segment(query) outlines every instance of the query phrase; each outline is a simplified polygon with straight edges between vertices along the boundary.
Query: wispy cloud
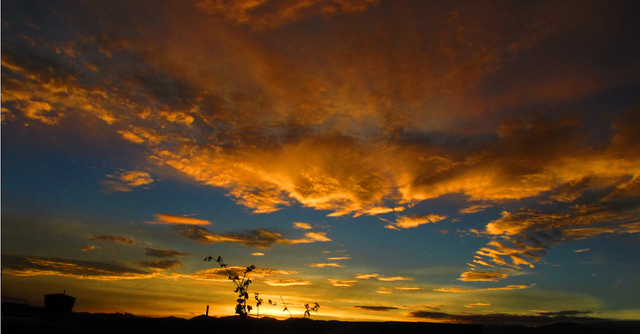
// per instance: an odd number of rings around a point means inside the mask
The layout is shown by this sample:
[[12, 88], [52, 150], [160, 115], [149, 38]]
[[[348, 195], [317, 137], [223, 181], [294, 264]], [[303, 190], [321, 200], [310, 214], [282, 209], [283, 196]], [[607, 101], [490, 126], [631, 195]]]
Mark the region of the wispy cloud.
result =
[[321, 268], [330, 267], [344, 267], [344, 265], [341, 265], [337, 263], [313, 263], [308, 265], [311, 267]]
[[157, 261], [145, 261], [133, 262], [138, 266], [153, 270], [169, 270], [174, 269], [184, 264], [183, 262], [178, 260], [159, 260]]
[[104, 180], [101, 184], [106, 188], [103, 190], [105, 193], [120, 192], [128, 192], [133, 190], [133, 188], [141, 186], [150, 184], [154, 181], [149, 174], [150, 173], [139, 171], [119, 171], [112, 174], [108, 174], [107, 177], [115, 180]]
[[384, 287], [379, 287], [377, 291], [375, 291], [376, 293], [381, 294], [391, 294], [392, 292], [390, 288]]
[[347, 256], [343, 257], [331, 257], [327, 259], [329, 260], [347, 260], [351, 258]]
[[253, 253], [250, 255], [255, 256], [264, 256], [264, 253], [262, 253], [256, 252], [258, 253]]
[[306, 233], [304, 239], [284, 239], [281, 234], [264, 229], [236, 231], [224, 234], [217, 234], [199, 226], [189, 225], [173, 225], [172, 230], [186, 238], [193, 240], [200, 243], [212, 243], [227, 242], [243, 244], [247, 246], [262, 249], [266, 249], [275, 244], [291, 245], [296, 244], [330, 241], [325, 232], [312, 232]]
[[[204, 270], [199, 271], [194, 274], [188, 275], [186, 276], [191, 278], [203, 280], [228, 281], [229, 272], [227, 270], [228, 268], [232, 275], [240, 275], [247, 269], [244, 267], [228, 267], [226, 268], [215, 268]], [[271, 276], [288, 275], [300, 273], [298, 271], [284, 270], [273, 269], [265, 268], [255, 268], [251, 273], [252, 279], [259, 279]]]
[[384, 312], [386, 312], [396, 310], [400, 308], [388, 306], [353, 306], [352, 309], [356, 310], [365, 311]]
[[329, 283], [330, 283], [334, 286], [339, 287], [352, 287], [353, 285], [353, 283], [357, 283], [359, 281], [353, 280], [344, 280], [328, 279]]
[[396, 290], [407, 291], [414, 291], [419, 290], [422, 288], [416, 287], [395, 287]]
[[589, 317], [588, 314], [594, 313], [590, 311], [580, 311], [568, 310], [570, 311], [550, 312], [540, 312], [530, 315], [501, 313], [481, 314], [452, 314], [440, 312], [426, 311], [413, 311], [408, 314], [411, 317], [432, 320], [440, 322], [461, 323], [488, 323], [517, 324], [535, 326], [543, 325], [558, 322], [575, 322], [601, 320], [596, 318]]
[[312, 226], [310, 224], [301, 222], [294, 222], [293, 225], [294, 228], [297, 229], [303, 229], [305, 230], [312, 229]]
[[271, 286], [283, 287], [284, 286], [302, 286], [311, 285], [313, 284], [309, 281], [300, 280], [296, 279], [281, 279], [277, 280], [268, 280], [262, 281], [263, 283], [268, 285]]
[[589, 251], [590, 249], [588, 248], [584, 248], [586, 249], [580, 249], [573, 251], [579, 253]]
[[472, 308], [476, 306], [489, 306], [492, 304], [488, 303], [471, 303], [473, 304], [469, 304], [465, 305], [465, 307]]
[[180, 252], [178, 251], [161, 249], [147, 248], [146, 249], [145, 255], [153, 257], [163, 258], [167, 258], [182, 257], [187, 256], [190, 254]]
[[491, 205], [472, 205], [472, 206], [465, 208], [459, 210], [459, 213], [464, 214], [468, 214], [475, 213], [483, 211], [488, 208], [490, 208], [493, 206]]
[[525, 289], [533, 287], [536, 284], [528, 285], [511, 285], [504, 287], [479, 289], [475, 288], [458, 287], [448, 288], [443, 288], [433, 289], [433, 291], [443, 292], [458, 293], [474, 292], [485, 291], [493, 291], [510, 290], [514, 290]]
[[80, 279], [86, 279], [108, 281], [126, 279], [141, 279], [155, 277], [154, 273], [131, 268], [117, 264], [67, 259], [40, 257], [25, 256], [6, 254], [2, 254], [2, 265], [4, 270], [4, 274], [9, 274], [19, 276], [59, 276], [70, 277]]
[[354, 278], [359, 279], [364, 279], [375, 278], [381, 281], [411, 281], [414, 279], [413, 278], [397, 276], [398, 277], [387, 277], [377, 274], [359, 274]]
[[398, 230], [403, 229], [418, 227], [420, 225], [431, 223], [435, 223], [442, 220], [448, 218], [445, 216], [432, 214], [428, 214], [420, 215], [416, 214], [411, 216], [399, 216], [396, 222], [386, 225], [385, 228]]
[[496, 282], [500, 280], [508, 277], [508, 274], [503, 272], [493, 271], [468, 271], [464, 272], [458, 280], [467, 281], [492, 281]]
[[255, 30], [275, 29], [283, 25], [291, 24], [298, 21], [307, 19], [312, 16], [321, 15], [326, 17], [344, 13], [363, 12], [370, 6], [378, 2], [379, 0], [334, 1], [326, 0], [314, 1], [296, 0], [282, 3], [278, 1], [265, 0], [261, 1], [238, 0], [228, 4], [224, 4], [214, 0], [198, 0], [193, 2], [195, 8], [211, 16], [212, 20], [220, 20], [229, 21], [237, 25], [246, 25]]
[[210, 225], [211, 223], [209, 221], [182, 216], [167, 214], [155, 214], [156, 220], [147, 222], [146, 223], [151, 225], [160, 224], [176, 224], [197, 225]]
[[87, 239], [92, 241], [99, 242], [111, 242], [123, 244], [138, 244], [138, 242], [132, 237], [123, 236], [111, 235], [94, 235], [92, 236], [88, 236]]
[[82, 246], [81, 249], [84, 252], [91, 251], [97, 249], [99, 249], [100, 248], [93, 245], [84, 245], [86, 246]]

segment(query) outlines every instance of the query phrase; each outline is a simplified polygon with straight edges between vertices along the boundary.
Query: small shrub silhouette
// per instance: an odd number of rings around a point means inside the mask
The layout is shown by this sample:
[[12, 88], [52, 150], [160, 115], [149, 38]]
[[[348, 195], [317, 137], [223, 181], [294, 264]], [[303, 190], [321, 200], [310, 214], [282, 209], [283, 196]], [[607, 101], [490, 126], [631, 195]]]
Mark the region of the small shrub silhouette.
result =
[[[249, 298], [247, 290], [248, 290], [249, 284], [251, 284], [251, 280], [247, 278], [247, 274], [251, 272], [255, 269], [254, 265], [247, 267], [242, 278], [240, 278], [236, 273], [229, 271], [227, 263], [226, 265], [220, 255], [215, 261], [219, 263], [220, 267], [225, 268], [225, 269], [229, 275], [229, 280], [233, 281], [237, 287], [235, 291], [238, 295], [237, 303], [235, 313], [239, 315], [244, 320], [247, 316], [248, 312], [250, 312], [252, 308], [250, 305], [247, 305], [247, 301]], [[209, 262], [214, 258], [210, 256], [203, 260]], [[258, 299], [258, 294], [256, 294], [256, 299]]]
[[259, 308], [263, 301], [263, 299], [259, 298], [259, 293], [255, 293], [256, 304], [257, 310], [257, 316], [259, 319]]
[[305, 312], [303, 318], [307, 317], [307, 315], [310, 319], [311, 317], [310, 311], [313, 311], [317, 313], [320, 307], [321, 306], [317, 303], [314, 303], [316, 304], [312, 307], [309, 306], [309, 304], [305, 304], [306, 311]]

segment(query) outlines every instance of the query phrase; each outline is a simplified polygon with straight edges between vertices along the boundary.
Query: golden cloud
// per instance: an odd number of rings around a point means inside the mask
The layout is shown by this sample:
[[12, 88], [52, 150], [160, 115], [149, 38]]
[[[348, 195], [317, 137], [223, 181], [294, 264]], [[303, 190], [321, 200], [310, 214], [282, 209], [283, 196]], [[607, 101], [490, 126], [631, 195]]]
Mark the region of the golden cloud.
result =
[[153, 225], [158, 224], [176, 224], [197, 225], [208, 225], [212, 224], [207, 220], [203, 220], [187, 217], [168, 214], [155, 214], [155, 217], [158, 219], [155, 221], [145, 223]]
[[105, 188], [104, 192], [108, 193], [117, 192], [128, 192], [133, 190], [133, 188], [149, 184], [154, 181], [147, 172], [137, 171], [120, 171], [110, 175], [108, 173], [107, 177], [115, 179], [117, 181], [111, 180], [105, 180], [101, 182]]
[[420, 215], [416, 214], [412, 216], [401, 216], [393, 223], [386, 225], [385, 228], [392, 229], [401, 230], [399, 229], [413, 228], [423, 224], [434, 223], [447, 218], [446, 216], [431, 214]]
[[458, 210], [462, 214], [468, 214], [475, 213], [483, 211], [488, 208], [490, 208], [493, 206], [491, 205], [472, 205], [472, 206]]
[[446, 288], [433, 289], [433, 291], [443, 292], [456, 293], [476, 292], [483, 291], [492, 291], [513, 290], [526, 289], [531, 287], [536, 284], [529, 285], [531, 286], [523, 285], [510, 285], [505, 287], [493, 288], [487, 288], [481, 289], [460, 287]]
[[410, 281], [414, 279], [412, 278], [407, 277], [403, 277], [397, 276], [399, 277], [387, 277], [377, 274], [359, 274], [354, 278], [359, 279], [363, 279], [376, 278], [381, 281]]
[[92, 245], [84, 245], [86, 246], [82, 246], [81, 249], [84, 253], [85, 252], [93, 250], [98, 249], [100, 248]]
[[491, 281], [496, 282], [509, 276], [505, 273], [496, 271], [469, 271], [462, 274], [458, 280], [467, 281]]
[[285, 286], [299, 286], [312, 285], [312, 283], [308, 281], [301, 280], [295, 279], [281, 279], [277, 280], [269, 280], [261, 281], [264, 283], [271, 286], [276, 286], [280, 287]]
[[355, 280], [344, 280], [328, 279], [329, 283], [330, 283], [334, 286], [339, 287], [351, 287], [354, 285], [352, 284], [358, 282]]
[[312, 229], [312, 226], [310, 224], [301, 222], [294, 222], [293, 225], [294, 228], [299, 229]]

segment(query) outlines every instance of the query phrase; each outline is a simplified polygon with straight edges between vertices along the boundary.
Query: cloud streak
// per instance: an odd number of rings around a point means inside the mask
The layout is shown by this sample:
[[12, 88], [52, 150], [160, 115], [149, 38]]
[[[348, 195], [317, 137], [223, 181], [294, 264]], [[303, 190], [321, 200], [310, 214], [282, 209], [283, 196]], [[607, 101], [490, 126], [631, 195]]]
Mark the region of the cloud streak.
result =
[[203, 220], [187, 217], [168, 214], [155, 214], [156, 221], [147, 222], [147, 224], [155, 225], [158, 224], [175, 224], [196, 225], [208, 225], [212, 224], [207, 220]]
[[109, 242], [134, 245], [139, 243], [132, 237], [113, 235], [94, 235], [92, 236], [88, 236], [87, 239], [92, 241], [99, 242]]
[[171, 250], [159, 249], [150, 248], [146, 248], [145, 256], [146, 254], [146, 256], [162, 258], [171, 258], [188, 256], [189, 254]]
[[296, 239], [292, 240], [283, 238], [281, 234], [264, 229], [236, 231], [224, 234], [217, 234], [199, 226], [189, 225], [173, 225], [172, 230], [176, 233], [194, 241], [207, 244], [224, 242], [239, 243], [251, 247], [261, 249], [267, 249], [276, 244], [291, 245], [304, 243], [323, 242], [330, 241], [324, 232], [307, 232], [304, 239]]
[[155, 277], [154, 273], [131, 268], [116, 264], [89, 261], [85, 261], [66, 259], [39, 257], [25, 256], [6, 254], [2, 253], [2, 257], [3, 269], [5, 269], [5, 274], [9, 274], [17, 276], [61, 276], [79, 279], [85, 279], [105, 281], [110, 281], [128, 279], [142, 279]]
[[594, 312], [589, 311], [584, 311], [566, 310], [568, 311], [550, 312], [537, 312], [537, 314], [528, 315], [503, 313], [481, 314], [452, 314], [440, 312], [424, 311], [413, 311], [409, 313], [410, 317], [430, 320], [440, 322], [457, 323], [470, 324], [474, 323], [478, 324], [487, 323], [512, 324], [518, 324], [532, 326], [537, 326], [550, 324], [558, 322], [581, 322], [599, 320], [603, 319], [593, 318], [588, 315]]

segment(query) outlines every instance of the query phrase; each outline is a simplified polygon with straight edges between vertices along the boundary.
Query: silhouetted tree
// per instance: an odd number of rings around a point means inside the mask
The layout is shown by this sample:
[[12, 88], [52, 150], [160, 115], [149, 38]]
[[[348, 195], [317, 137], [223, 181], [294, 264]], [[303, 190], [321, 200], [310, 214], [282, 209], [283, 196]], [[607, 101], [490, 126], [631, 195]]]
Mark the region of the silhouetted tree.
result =
[[[247, 278], [247, 274], [255, 269], [254, 265], [247, 267], [242, 278], [239, 277], [235, 272], [231, 272], [228, 268], [227, 263], [226, 265], [220, 255], [215, 261], [219, 263], [220, 267], [225, 268], [225, 269], [229, 275], [229, 280], [233, 281], [237, 287], [235, 291], [238, 295], [237, 303], [235, 313], [239, 315], [244, 320], [252, 308], [250, 305], [247, 305], [247, 301], [249, 298], [247, 291], [251, 280]], [[210, 256], [203, 260], [210, 262], [214, 258]]]

